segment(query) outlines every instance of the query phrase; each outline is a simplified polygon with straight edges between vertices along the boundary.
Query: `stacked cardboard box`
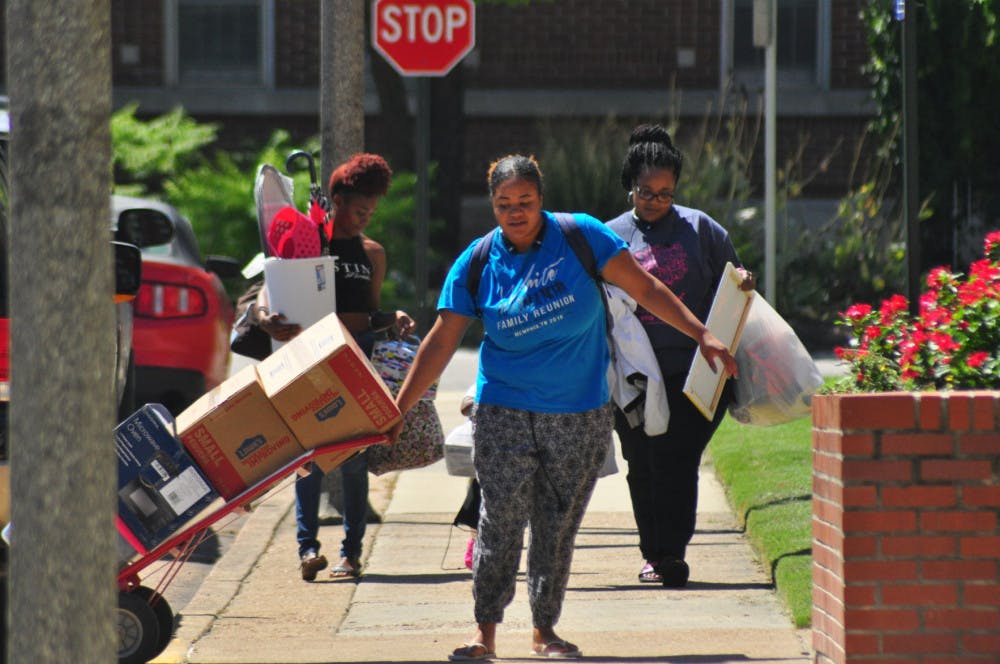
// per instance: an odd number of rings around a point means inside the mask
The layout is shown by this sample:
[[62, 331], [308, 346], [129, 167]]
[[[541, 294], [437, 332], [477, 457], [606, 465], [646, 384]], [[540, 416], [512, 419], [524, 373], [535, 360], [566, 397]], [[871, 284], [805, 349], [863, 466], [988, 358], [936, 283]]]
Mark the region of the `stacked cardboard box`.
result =
[[204, 395], [177, 417], [178, 434], [184, 446], [212, 482], [218, 492], [228, 500], [295, 459], [304, 451], [267, 398], [258, 380], [253, 366], [247, 366], [215, 388]]
[[[326, 444], [345, 441], [387, 431], [401, 418], [391, 395], [337, 315], [330, 314], [308, 328], [257, 365], [243, 370], [198, 400], [178, 417], [179, 437], [224, 498], [230, 498], [296, 458], [304, 452]], [[358, 450], [351, 448], [316, 460], [325, 471], [340, 465]]]
[[258, 378], [269, 400], [290, 428], [303, 448], [312, 449], [320, 445], [387, 431], [399, 420], [400, 414], [389, 391], [354, 340], [335, 314], [330, 314], [305, 330], [287, 344], [257, 365]]
[[345, 445], [314, 460], [326, 471], [338, 466], [359, 451], [353, 440], [388, 431], [401, 418], [390, 393], [335, 313], [309, 327], [259, 365], [247, 367], [204, 395], [176, 418], [176, 434], [170, 413], [156, 403], [145, 406], [115, 428], [119, 466], [119, 541], [121, 561], [152, 550], [211, 505], [219, 496], [228, 501], [318, 446], [344, 441]]

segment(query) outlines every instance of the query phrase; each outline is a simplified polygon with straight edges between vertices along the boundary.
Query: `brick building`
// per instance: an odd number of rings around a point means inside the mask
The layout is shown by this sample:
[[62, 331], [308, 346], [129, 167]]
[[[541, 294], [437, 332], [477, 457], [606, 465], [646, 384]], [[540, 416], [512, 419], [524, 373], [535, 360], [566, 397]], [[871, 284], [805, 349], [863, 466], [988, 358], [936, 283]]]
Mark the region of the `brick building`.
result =
[[[663, 120], [673, 111], [680, 119], [680, 131], [696, 124], [727, 89], [747, 95], [754, 109], [763, 87], [763, 51], [752, 46], [752, 0], [535, 0], [525, 5], [477, 3], [477, 47], [459, 66], [462, 117], [463, 191], [467, 198], [482, 197], [485, 168], [492, 158], [513, 151], [537, 152], [541, 119], [563, 123], [613, 116], [629, 121]], [[180, 105], [199, 120], [220, 122], [222, 143], [231, 146], [248, 137], [263, 140], [276, 128], [287, 128], [297, 140], [317, 133], [320, 0], [112, 0], [112, 62], [115, 105], [139, 101], [141, 114], [156, 114]], [[839, 140], [844, 144], [828, 167], [810, 183], [805, 195], [818, 198], [838, 197], [846, 191], [854, 146], [872, 112], [866, 78], [859, 71], [868, 54], [858, 14], [864, 0], [779, 0], [778, 164], [808, 136], [802, 162], [807, 171], [825, 157]], [[386, 123], [371, 74], [377, 54], [367, 49], [366, 149], [386, 152]], [[412, 79], [404, 83], [412, 93]]]

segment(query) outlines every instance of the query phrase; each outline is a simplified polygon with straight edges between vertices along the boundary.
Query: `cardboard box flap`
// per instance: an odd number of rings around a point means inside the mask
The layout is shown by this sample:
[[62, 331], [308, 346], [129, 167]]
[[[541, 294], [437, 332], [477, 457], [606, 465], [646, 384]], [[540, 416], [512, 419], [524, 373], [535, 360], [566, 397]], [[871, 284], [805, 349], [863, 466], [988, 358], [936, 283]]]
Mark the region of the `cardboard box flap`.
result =
[[398, 421], [400, 414], [388, 389], [352, 337], [335, 314], [330, 314], [301, 333], [290, 342], [257, 365], [258, 374], [266, 395], [298, 439], [303, 448], [308, 450], [323, 444], [386, 431]]

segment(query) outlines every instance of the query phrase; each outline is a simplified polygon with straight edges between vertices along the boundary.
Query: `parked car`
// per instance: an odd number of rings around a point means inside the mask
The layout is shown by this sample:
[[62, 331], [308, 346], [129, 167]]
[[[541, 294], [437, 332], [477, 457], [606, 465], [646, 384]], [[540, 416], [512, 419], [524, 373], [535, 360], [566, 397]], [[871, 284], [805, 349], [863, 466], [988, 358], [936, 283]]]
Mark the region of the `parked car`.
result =
[[172, 206], [151, 200], [114, 196], [113, 205], [120, 218], [120, 225], [127, 225], [142, 233], [143, 218], [131, 219], [127, 210], [147, 207], [159, 211], [170, 220], [174, 230], [169, 242], [142, 245], [143, 274], [141, 287], [134, 304], [133, 345], [135, 359], [137, 404], [161, 403], [176, 415], [205, 392], [225, 380], [229, 370], [229, 339], [234, 317], [234, 305], [221, 280], [238, 276], [241, 268], [236, 260], [226, 257], [209, 256], [203, 260], [189, 220]]
[[[145, 243], [160, 245], [170, 241], [174, 228], [168, 217], [157, 210], [142, 206], [125, 206], [115, 211], [109, 224], [108, 238], [114, 253], [114, 298], [116, 315], [114, 356], [107, 359], [114, 368], [114, 391], [118, 408], [118, 421], [122, 420], [135, 409], [132, 342], [133, 328], [133, 314], [132, 301], [141, 288], [141, 260], [140, 246]], [[0, 521], [6, 522], [8, 489], [6, 472], [8, 407], [10, 399], [9, 380], [9, 325], [7, 268], [8, 264], [8, 231], [9, 215], [8, 174], [9, 118], [6, 98], [0, 97]], [[119, 222], [121, 218], [128, 220], [123, 224]]]
[[[169, 242], [174, 231], [169, 219], [159, 211], [139, 206], [114, 211], [109, 226], [109, 237], [114, 253], [114, 298], [116, 313], [114, 369], [114, 385], [120, 420], [132, 412], [135, 405], [133, 398], [132, 343], [133, 311], [131, 301], [139, 290], [141, 275], [141, 256], [139, 247], [144, 243], [159, 244]], [[7, 245], [9, 214], [8, 178], [9, 171], [8, 156], [10, 129], [7, 97], [0, 96], [0, 459], [6, 459], [7, 407], [9, 400], [9, 322], [8, 318]], [[118, 213], [126, 212], [133, 223], [119, 225]], [[141, 227], [141, 235], [134, 234]]]

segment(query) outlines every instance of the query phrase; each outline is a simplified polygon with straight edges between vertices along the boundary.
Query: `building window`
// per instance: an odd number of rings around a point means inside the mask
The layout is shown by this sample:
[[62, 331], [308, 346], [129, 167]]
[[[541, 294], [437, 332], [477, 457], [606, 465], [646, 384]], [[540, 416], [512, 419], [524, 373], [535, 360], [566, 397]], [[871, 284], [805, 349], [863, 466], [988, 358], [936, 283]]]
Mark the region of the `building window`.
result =
[[168, 58], [168, 78], [172, 84], [186, 86], [210, 85], [253, 86], [270, 86], [272, 82], [273, 38], [269, 35], [273, 25], [273, 0], [167, 0], [165, 4], [167, 37], [166, 42], [174, 51]]
[[[826, 87], [829, 76], [830, 0], [775, 0], [777, 7], [777, 71], [779, 87]], [[762, 85], [763, 79], [765, 49], [753, 46], [753, 0], [730, 0], [732, 17], [731, 71], [735, 83], [752, 86]]]

